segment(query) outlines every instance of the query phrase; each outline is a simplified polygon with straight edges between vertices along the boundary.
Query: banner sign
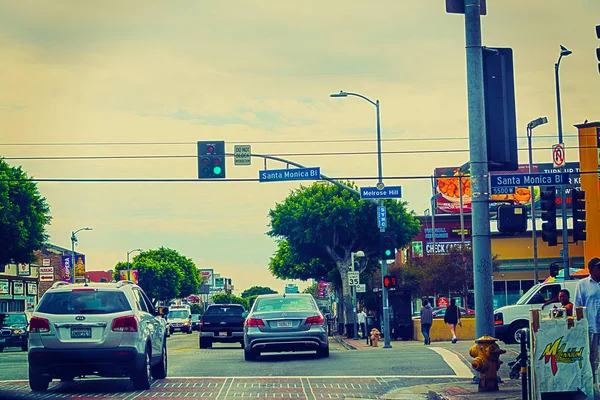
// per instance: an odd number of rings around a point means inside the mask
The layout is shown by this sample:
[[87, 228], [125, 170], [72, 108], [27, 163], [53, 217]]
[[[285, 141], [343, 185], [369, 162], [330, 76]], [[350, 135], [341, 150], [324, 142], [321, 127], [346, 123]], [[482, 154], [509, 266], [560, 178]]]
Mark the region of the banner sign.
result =
[[37, 289], [37, 284], [34, 282], [28, 282], [27, 285], [27, 295], [34, 296], [38, 294]]
[[31, 275], [30, 264], [18, 264], [18, 276], [29, 276]]
[[317, 296], [320, 297], [328, 297], [327, 287], [328, 283], [328, 282], [324, 280], [320, 280], [318, 283], [317, 292]]
[[128, 270], [120, 270], [119, 272], [119, 276], [120, 280], [128, 280], [138, 283], [138, 270], [129, 270], [129, 280], [128, 278]]
[[62, 277], [63, 281], [71, 282], [71, 272], [72, 271], [71, 264], [71, 256], [64, 256], [64, 254], [61, 258], [62, 273]]
[[7, 280], [0, 280], [0, 295], [9, 295], [10, 293], [9, 281]]
[[75, 281], [78, 282], [85, 282], [85, 274], [86, 270], [85, 265], [85, 255], [80, 254], [76, 254], [75, 257]]
[[13, 294], [16, 295], [24, 295], [24, 286], [23, 281], [13, 281]]

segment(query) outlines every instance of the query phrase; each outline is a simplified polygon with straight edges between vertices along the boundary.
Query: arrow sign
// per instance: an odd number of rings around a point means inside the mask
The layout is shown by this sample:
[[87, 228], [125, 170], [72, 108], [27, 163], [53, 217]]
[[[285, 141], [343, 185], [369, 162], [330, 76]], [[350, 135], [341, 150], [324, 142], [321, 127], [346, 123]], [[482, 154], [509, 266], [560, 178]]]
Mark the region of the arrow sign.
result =
[[587, 397], [585, 393], [580, 389], [578, 387], [577, 391], [572, 391], [550, 392], [544, 392], [540, 395], [542, 400], [563, 400], [567, 399], [574, 400], [585, 400]]

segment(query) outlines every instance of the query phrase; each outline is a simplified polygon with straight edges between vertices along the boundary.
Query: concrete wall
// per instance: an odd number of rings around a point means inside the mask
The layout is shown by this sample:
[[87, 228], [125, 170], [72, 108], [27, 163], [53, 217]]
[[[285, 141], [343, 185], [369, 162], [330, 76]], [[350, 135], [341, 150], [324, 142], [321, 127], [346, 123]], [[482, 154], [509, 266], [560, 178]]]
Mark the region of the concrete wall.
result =
[[[451, 341], [453, 338], [448, 325], [444, 323], [444, 319], [434, 319], [430, 331], [430, 336], [431, 342], [442, 341]], [[462, 326], [456, 326], [457, 339], [461, 340], [475, 340], [475, 318], [461, 318]], [[420, 318], [413, 319], [414, 333], [414, 340], [423, 341], [424, 339], [421, 330]]]

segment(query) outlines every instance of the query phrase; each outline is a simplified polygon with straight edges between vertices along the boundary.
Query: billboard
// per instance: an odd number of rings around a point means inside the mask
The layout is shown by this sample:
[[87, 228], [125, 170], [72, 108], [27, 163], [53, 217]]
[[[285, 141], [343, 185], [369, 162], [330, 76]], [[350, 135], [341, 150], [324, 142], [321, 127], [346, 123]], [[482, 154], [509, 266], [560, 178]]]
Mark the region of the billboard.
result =
[[205, 284], [209, 286], [215, 286], [215, 284], [214, 269], [201, 269], [200, 272]]

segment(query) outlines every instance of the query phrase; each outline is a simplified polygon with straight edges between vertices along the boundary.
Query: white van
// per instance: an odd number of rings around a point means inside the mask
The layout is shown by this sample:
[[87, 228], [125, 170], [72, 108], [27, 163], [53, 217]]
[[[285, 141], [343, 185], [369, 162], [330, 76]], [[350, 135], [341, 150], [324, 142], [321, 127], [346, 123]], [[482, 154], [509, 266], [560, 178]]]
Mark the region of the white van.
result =
[[175, 305], [169, 307], [169, 312], [167, 317], [168, 321], [169, 329], [169, 334], [173, 334], [175, 332], [185, 332], [188, 334], [192, 334], [192, 322], [191, 320], [192, 316], [190, 307], [186, 305]]
[[[540, 308], [547, 301], [553, 298], [557, 298], [560, 290], [567, 289], [570, 293], [571, 302], [574, 302], [575, 290], [579, 280], [570, 280], [570, 281], [542, 283], [535, 285], [520, 298], [515, 305], [511, 305], [498, 308], [494, 313], [495, 337], [507, 343], [518, 343], [518, 330], [529, 326], [529, 310], [533, 308]], [[554, 304], [558, 304], [558, 301], [545, 307], [549, 310]]]

